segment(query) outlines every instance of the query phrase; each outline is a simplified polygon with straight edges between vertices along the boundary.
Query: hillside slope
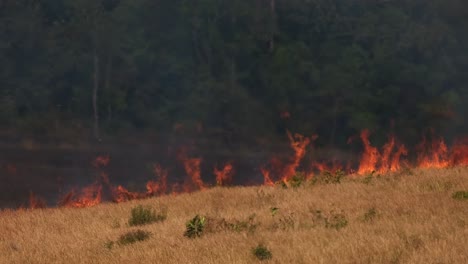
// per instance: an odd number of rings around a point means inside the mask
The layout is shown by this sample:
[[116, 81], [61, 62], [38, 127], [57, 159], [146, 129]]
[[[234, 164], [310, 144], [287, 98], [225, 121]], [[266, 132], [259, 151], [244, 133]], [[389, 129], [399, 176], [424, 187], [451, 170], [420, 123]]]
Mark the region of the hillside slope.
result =
[[[272, 258], [266, 263], [466, 263], [468, 256], [466, 245], [468, 238], [468, 200], [452, 198], [455, 191], [468, 191], [468, 168], [454, 168], [444, 170], [416, 170], [403, 173], [371, 178], [346, 178], [339, 184], [312, 184], [308, 182], [297, 188], [267, 187], [249, 187], [215, 188], [200, 192], [115, 204], [108, 203], [85, 209], [56, 208], [36, 210], [0, 211], [0, 263], [219, 263], [259, 263], [251, 249], [262, 243], [272, 252]], [[150, 206], [156, 210], [167, 207], [167, 220], [136, 227], [128, 226], [131, 209], [138, 205]], [[199, 238], [190, 239], [184, 236], [186, 222], [198, 214], [206, 216], [207, 222], [203, 235]], [[127, 245], [111, 244], [123, 234], [136, 229], [152, 232], [148, 240]]]

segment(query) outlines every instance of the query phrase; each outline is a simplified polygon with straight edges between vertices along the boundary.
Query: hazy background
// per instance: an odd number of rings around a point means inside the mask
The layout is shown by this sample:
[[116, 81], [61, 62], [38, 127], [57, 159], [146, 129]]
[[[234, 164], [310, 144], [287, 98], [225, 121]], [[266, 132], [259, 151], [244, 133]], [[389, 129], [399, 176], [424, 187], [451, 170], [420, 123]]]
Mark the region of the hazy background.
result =
[[319, 134], [315, 144], [320, 151], [307, 159], [331, 156], [339, 160], [352, 160], [361, 149], [359, 140], [347, 145], [347, 140], [366, 128], [372, 131], [372, 144], [382, 146], [390, 132], [408, 146], [415, 146], [424, 135], [443, 135], [449, 142], [467, 133], [468, 71], [468, 2], [463, 0], [254, 0], [246, 1], [209, 0], [0, 0], [0, 206], [25, 202], [30, 191], [52, 198], [71, 186], [91, 183], [97, 173], [90, 163], [97, 155], [106, 154], [112, 156], [108, 170], [113, 181], [142, 188], [145, 181], [152, 177], [151, 163], [158, 162], [171, 169], [169, 176], [175, 181], [185, 175], [176, 157], [179, 149], [187, 146], [192, 157], [203, 157], [204, 179], [213, 181], [212, 166], [232, 159], [237, 166], [236, 183], [254, 183], [262, 180], [258, 168], [276, 153], [290, 154], [285, 130], [306, 135]]

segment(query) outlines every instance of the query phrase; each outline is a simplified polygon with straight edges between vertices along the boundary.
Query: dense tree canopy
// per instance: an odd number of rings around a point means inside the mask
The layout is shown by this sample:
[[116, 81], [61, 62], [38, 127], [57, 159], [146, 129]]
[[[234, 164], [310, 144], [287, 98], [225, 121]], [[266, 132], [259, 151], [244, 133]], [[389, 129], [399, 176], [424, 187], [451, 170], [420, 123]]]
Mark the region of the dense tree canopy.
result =
[[468, 1], [460, 0], [261, 0], [243, 1], [209, 0], [1, 0], [0, 5], [0, 122], [3, 129], [24, 130], [46, 135], [53, 129], [92, 132], [93, 122], [102, 130], [100, 136], [137, 129], [171, 132], [176, 124], [197, 128], [203, 127], [205, 135], [229, 145], [251, 139], [283, 137], [286, 129], [307, 134], [318, 133], [321, 137], [321, 144], [343, 146], [349, 136], [364, 128], [370, 128], [383, 138], [392, 129], [402, 140], [415, 141], [425, 129], [431, 128], [443, 134], [452, 135], [467, 131], [468, 71]]

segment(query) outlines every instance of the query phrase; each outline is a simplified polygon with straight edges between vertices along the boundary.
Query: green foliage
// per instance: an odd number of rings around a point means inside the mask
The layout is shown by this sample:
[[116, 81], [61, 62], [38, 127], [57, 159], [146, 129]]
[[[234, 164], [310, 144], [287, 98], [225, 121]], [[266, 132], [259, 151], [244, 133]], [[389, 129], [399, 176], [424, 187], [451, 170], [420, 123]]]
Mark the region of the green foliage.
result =
[[274, 216], [278, 213], [279, 209], [280, 208], [275, 207], [271, 207], [270, 210], [271, 215]]
[[194, 238], [201, 237], [204, 231], [206, 223], [207, 222], [205, 217], [204, 216], [196, 215], [195, 217], [190, 220], [186, 223], [186, 230], [184, 234], [184, 236], [188, 237], [189, 238]]
[[326, 227], [329, 228], [337, 229], [337, 230], [345, 227], [348, 225], [348, 221], [345, 215], [341, 213], [332, 213], [331, 216], [326, 219]]
[[166, 220], [167, 216], [167, 211], [164, 207], [159, 213], [154, 210], [150, 208], [146, 208], [140, 205], [131, 209], [131, 216], [129, 220], [128, 221], [129, 226], [133, 226], [149, 224], [155, 222], [160, 222]]
[[272, 259], [272, 254], [270, 250], [264, 245], [263, 244], [259, 244], [254, 248], [252, 248], [252, 253], [257, 259], [262, 261]]
[[259, 223], [255, 221], [256, 214], [251, 214], [247, 219], [243, 220], [234, 219], [216, 218], [207, 218], [206, 221], [207, 223], [204, 230], [207, 232], [219, 232], [223, 231], [242, 232], [254, 233], [259, 225]]
[[320, 210], [316, 210], [312, 212], [313, 214], [313, 218], [314, 226], [323, 226], [327, 228], [336, 229], [338, 230], [343, 228], [347, 226], [348, 224], [348, 220], [344, 212], [337, 212], [333, 210], [332, 210], [327, 213], [324, 212]]
[[114, 241], [107, 241], [104, 245], [106, 248], [110, 250], [111, 249], [114, 247], [115, 243]]
[[117, 242], [120, 245], [125, 245], [130, 244], [149, 239], [151, 235], [151, 233], [143, 230], [133, 230], [135, 231], [130, 231], [120, 236]]
[[365, 222], [369, 222], [374, 220], [376, 218], [377, 214], [377, 210], [374, 208], [369, 209], [365, 214], [364, 213], [363, 219]]
[[340, 170], [335, 170], [337, 171], [325, 171], [323, 172], [319, 175], [313, 178], [312, 183], [315, 184], [337, 184], [341, 183], [341, 180], [345, 177], [346, 173], [344, 171]]
[[[323, 140], [344, 147], [346, 143], [343, 137], [363, 128], [372, 129], [383, 135], [392, 119], [395, 131], [404, 131], [404, 141], [412, 142], [420, 136], [420, 127], [466, 131], [468, 124], [462, 117], [468, 113], [462, 103], [467, 101], [465, 68], [468, 38], [466, 31], [468, 17], [461, 10], [465, 10], [453, 1], [429, 0], [419, 13], [413, 1], [387, 1], [383, 4], [372, 1], [345, 3], [337, 1], [286, 1], [278, 5], [273, 17], [268, 3], [224, 1], [180, 1], [162, 0], [156, 5], [144, 0], [131, 1], [66, 1], [57, 5], [46, 1], [33, 6], [27, 1], [11, 1], [2, 5], [0, 21], [0, 78], [2, 82], [0, 94], [0, 123], [6, 126], [46, 135], [64, 127], [73, 127], [75, 123], [89, 124], [92, 110], [90, 101], [94, 70], [93, 57], [98, 59], [99, 84], [98, 109], [106, 132], [114, 133], [117, 128], [126, 132], [136, 128], [157, 128], [169, 133], [175, 119], [207, 123], [206, 130], [217, 143], [228, 141], [231, 146], [258, 136], [276, 137], [276, 131], [284, 131], [284, 122], [278, 120], [277, 110], [283, 107], [295, 115], [287, 125], [305, 133], [319, 131], [333, 131]], [[420, 14], [428, 14], [435, 19], [424, 18]]]
[[468, 200], [468, 191], [457, 191], [452, 194], [452, 198], [458, 200]]
[[297, 172], [288, 182], [291, 187], [294, 188], [300, 187], [306, 180], [305, 174], [301, 172]]

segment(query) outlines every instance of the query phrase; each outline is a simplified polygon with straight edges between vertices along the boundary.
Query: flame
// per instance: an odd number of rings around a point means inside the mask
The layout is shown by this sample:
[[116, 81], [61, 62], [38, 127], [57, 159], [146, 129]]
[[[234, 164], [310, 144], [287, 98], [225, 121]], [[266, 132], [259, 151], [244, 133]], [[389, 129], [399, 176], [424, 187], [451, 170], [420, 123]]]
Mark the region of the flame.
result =
[[394, 155], [391, 162], [390, 167], [390, 171], [394, 172], [400, 170], [400, 159], [402, 155], [406, 155], [405, 156], [409, 153], [404, 145], [400, 145], [397, 151]]
[[467, 137], [460, 140], [455, 141], [454, 146], [452, 150], [451, 161], [451, 165], [454, 166], [460, 165], [464, 166], [468, 166], [468, 137]]
[[215, 167], [213, 172], [216, 177], [216, 184], [219, 186], [221, 186], [231, 182], [234, 171], [233, 170], [233, 165], [229, 162], [222, 168], [224, 169], [219, 169], [216, 167]]
[[377, 148], [373, 147], [370, 142], [369, 137], [370, 133], [369, 130], [363, 130], [360, 135], [362, 141], [364, 145], [364, 152], [362, 156], [358, 170], [358, 174], [364, 174], [372, 172], [376, 170], [376, 165], [380, 158], [380, 154]]
[[110, 160], [110, 158], [107, 154], [106, 156], [100, 156], [96, 157], [96, 158], [92, 163], [92, 165], [96, 168], [100, 168], [105, 167], [109, 164]]
[[78, 196], [73, 190], [64, 196], [59, 203], [60, 206], [68, 207], [81, 208], [94, 206], [101, 203], [102, 189], [102, 185], [96, 183], [82, 189]]
[[316, 168], [320, 173], [326, 172], [330, 172], [334, 173], [338, 171], [343, 169], [343, 166], [337, 162], [335, 161], [330, 164], [326, 162], [314, 162], [312, 163], [312, 167]]
[[[168, 185], [168, 170], [163, 168], [158, 164], [154, 164], [152, 169], [156, 178], [146, 183], [146, 191], [140, 192], [133, 192], [120, 185], [116, 186], [111, 185], [108, 174], [103, 170], [110, 162], [110, 156], [98, 156], [91, 164], [97, 171], [98, 179], [92, 184], [77, 191], [73, 190], [62, 197], [58, 203], [59, 206], [79, 208], [93, 206], [102, 202], [103, 197], [108, 198], [118, 203], [137, 199], [143, 199], [172, 192], [174, 194], [196, 190], [204, 190], [206, 186], [201, 177], [201, 158], [189, 158], [186, 152], [183, 148], [177, 157], [182, 163], [187, 176], [183, 185], [179, 182]], [[417, 161], [415, 166], [425, 168], [445, 168], [449, 166], [468, 166], [468, 137], [454, 142], [450, 149], [441, 137], [432, 136], [430, 142], [424, 136], [421, 143], [416, 148]], [[364, 149], [356, 174], [361, 175], [376, 171], [382, 173], [398, 171], [401, 167], [401, 157], [408, 154], [408, 149], [392, 135], [380, 150], [372, 145], [369, 139], [370, 134], [369, 130], [363, 130], [360, 134]], [[294, 152], [289, 160], [283, 161], [276, 157], [272, 158], [267, 166], [260, 168], [263, 178], [263, 184], [267, 186], [274, 186], [277, 179], [288, 186], [301, 164], [306, 154], [307, 148], [318, 136], [307, 137], [297, 134], [291, 134], [288, 130], [287, 134], [290, 145]], [[315, 169], [321, 172], [328, 171], [334, 173], [346, 166], [346, 172], [353, 173], [350, 160], [346, 164], [335, 161], [312, 161], [309, 171], [303, 172], [307, 179], [312, 178]], [[218, 186], [228, 185], [232, 180], [234, 172], [232, 162], [228, 162], [221, 167], [215, 166], [213, 172]], [[29, 196], [29, 208], [42, 208], [46, 206], [45, 200], [31, 192]], [[352, 142], [355, 138], [350, 138], [348, 142]], [[16, 168], [8, 170], [16, 172]], [[408, 162], [404, 161], [408, 166]]]
[[137, 199], [142, 199], [146, 197], [147, 197], [147, 195], [143, 193], [133, 192], [128, 191], [127, 189], [120, 185], [115, 188], [112, 189], [112, 193], [113, 201], [117, 203], [119, 203]]
[[293, 150], [294, 150], [294, 155], [292, 161], [284, 168], [282, 178], [283, 181], [287, 181], [291, 179], [296, 173], [296, 170], [306, 153], [306, 147], [310, 144], [311, 140], [311, 139], [302, 135], [296, 133], [294, 136], [288, 131], [287, 134], [290, 141], [290, 145]]
[[46, 203], [44, 199], [35, 195], [33, 192], [30, 192], [29, 201], [29, 208], [33, 209], [46, 208]]
[[[163, 169], [160, 164], [154, 164], [153, 167], [154, 174], [158, 177], [158, 182], [149, 181], [147, 184], [147, 189], [149, 193], [158, 194], [165, 194], [167, 191], [167, 183], [168, 171], [167, 169]], [[158, 191], [154, 190], [157, 184]], [[153, 188], [148, 188], [149, 184]]]
[[260, 169], [264, 179], [264, 185], [269, 186], [274, 186], [274, 183], [270, 176], [270, 172], [269, 170], [265, 168], [262, 168]]
[[434, 137], [432, 141], [429, 145], [424, 135], [422, 142], [418, 146], [419, 151], [418, 158], [418, 166], [422, 168], [444, 168], [448, 167], [450, 163], [448, 157], [449, 159], [449, 155], [448, 149], [443, 139]]

